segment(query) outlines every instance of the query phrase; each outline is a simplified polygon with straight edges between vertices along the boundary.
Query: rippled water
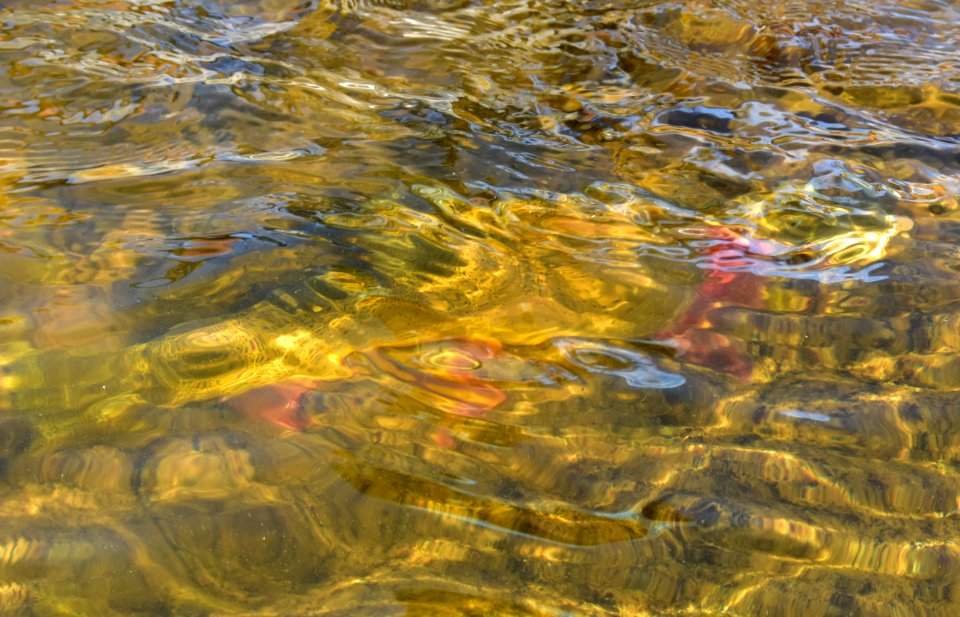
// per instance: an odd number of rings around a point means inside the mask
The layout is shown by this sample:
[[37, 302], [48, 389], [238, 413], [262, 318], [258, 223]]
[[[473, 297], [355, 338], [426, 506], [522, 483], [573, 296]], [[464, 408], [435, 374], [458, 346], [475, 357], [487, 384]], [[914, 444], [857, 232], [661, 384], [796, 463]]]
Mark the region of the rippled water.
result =
[[431, 615], [948, 616], [960, 614], [960, 312], [960, 8], [949, 0], [594, 2], [590, 0], [96, 1], [7, 1], [0, 13], [0, 615]]

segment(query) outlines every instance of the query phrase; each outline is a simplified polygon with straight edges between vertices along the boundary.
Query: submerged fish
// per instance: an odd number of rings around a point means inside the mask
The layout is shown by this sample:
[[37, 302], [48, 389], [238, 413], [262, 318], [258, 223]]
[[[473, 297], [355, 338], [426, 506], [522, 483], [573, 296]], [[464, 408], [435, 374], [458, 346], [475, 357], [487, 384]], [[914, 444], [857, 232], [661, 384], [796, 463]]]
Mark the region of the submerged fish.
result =
[[[496, 366], [504, 345], [495, 338], [478, 336], [445, 338], [408, 345], [386, 345], [337, 357], [338, 366], [351, 375], [361, 374], [388, 379], [393, 387], [433, 408], [456, 415], [480, 417], [503, 402], [508, 395], [493, 382], [511, 379], [504, 371], [502, 357], [500, 374], [483, 367]], [[708, 274], [698, 288], [696, 298], [675, 322], [652, 337], [657, 340], [668, 340], [680, 350], [680, 357], [691, 363], [727, 373], [745, 381], [749, 379], [752, 371], [751, 361], [742, 341], [713, 329], [709, 312], [718, 307], [733, 304], [754, 308], [762, 307], [764, 278], [748, 270], [739, 271], [735, 268], [748, 266], [753, 255], [768, 255], [772, 248], [760, 241], [750, 240], [724, 227], [709, 227], [703, 235], [719, 242], [706, 249]], [[223, 402], [248, 418], [293, 430], [302, 430], [310, 425], [303, 406], [305, 397], [323, 387], [324, 379], [296, 376], [223, 398]]]

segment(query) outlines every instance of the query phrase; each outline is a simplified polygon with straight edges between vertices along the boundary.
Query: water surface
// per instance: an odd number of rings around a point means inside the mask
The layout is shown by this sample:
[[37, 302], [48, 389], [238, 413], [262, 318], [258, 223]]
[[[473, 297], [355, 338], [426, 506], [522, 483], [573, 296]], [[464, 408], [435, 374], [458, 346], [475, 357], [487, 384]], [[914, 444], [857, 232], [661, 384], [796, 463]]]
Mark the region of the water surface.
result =
[[960, 285], [960, 9], [951, 1], [607, 2], [553, 0], [135, 1], [7, 1], [0, 10], [0, 616], [425, 615], [949, 616], [957, 614], [960, 585], [960, 415]]

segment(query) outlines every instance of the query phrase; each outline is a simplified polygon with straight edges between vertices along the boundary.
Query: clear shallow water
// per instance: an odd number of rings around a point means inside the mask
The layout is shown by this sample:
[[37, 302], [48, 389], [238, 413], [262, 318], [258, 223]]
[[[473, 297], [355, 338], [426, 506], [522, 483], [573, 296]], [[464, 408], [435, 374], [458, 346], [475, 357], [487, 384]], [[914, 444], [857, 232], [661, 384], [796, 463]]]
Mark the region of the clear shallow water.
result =
[[957, 321], [960, 28], [956, 6], [943, 3], [784, 3], [397, 2], [380, 3], [3, 3], [0, 20], [0, 615], [954, 615], [959, 574], [957, 393], [960, 388]]

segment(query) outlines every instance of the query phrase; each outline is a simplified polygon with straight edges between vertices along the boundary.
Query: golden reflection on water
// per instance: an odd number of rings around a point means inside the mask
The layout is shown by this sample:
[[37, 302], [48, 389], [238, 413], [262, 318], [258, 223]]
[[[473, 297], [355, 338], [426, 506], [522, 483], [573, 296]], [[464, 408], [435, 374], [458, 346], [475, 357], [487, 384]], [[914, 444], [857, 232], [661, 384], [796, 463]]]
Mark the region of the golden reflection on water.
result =
[[960, 613], [958, 355], [960, 241], [960, 16], [951, 2], [656, 2], [191, 0], [10, 2], [0, 10], [0, 615], [523, 615], [950, 616]]

